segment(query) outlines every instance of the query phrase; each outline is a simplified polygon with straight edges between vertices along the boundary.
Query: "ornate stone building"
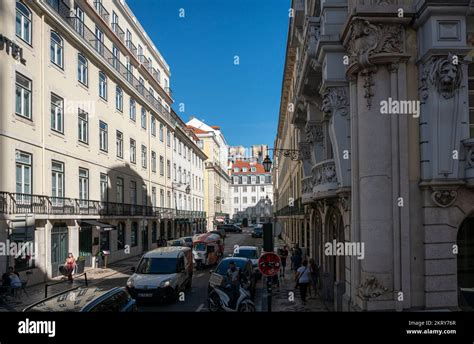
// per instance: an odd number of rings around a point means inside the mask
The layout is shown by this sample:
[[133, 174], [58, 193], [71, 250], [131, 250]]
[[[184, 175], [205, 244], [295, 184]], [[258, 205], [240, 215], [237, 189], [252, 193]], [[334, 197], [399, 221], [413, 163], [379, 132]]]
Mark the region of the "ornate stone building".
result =
[[[474, 68], [472, 63], [474, 36], [474, 2], [467, 0], [440, 1], [420, 0], [294, 0], [292, 4], [278, 130], [274, 148], [300, 150], [299, 161], [275, 157], [275, 208], [285, 229], [284, 237], [289, 243], [300, 242], [321, 264], [325, 297], [334, 300], [337, 310], [457, 309], [467, 307], [465, 296], [474, 285]], [[289, 197], [302, 201], [296, 216], [286, 211]], [[334, 243], [343, 243], [337, 254], [326, 248]], [[362, 248], [363, 255], [355, 255], [355, 247]]]

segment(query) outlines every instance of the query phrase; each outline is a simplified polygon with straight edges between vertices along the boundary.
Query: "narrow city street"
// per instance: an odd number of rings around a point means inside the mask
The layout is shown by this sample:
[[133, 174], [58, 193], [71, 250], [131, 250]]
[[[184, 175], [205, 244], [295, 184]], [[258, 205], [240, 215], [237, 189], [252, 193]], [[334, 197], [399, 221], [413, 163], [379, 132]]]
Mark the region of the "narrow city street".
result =
[[[158, 304], [154, 303], [146, 304], [139, 304], [139, 311], [144, 312], [166, 311], [187, 312], [194, 312], [207, 311], [207, 291], [210, 275], [210, 271], [216, 267], [208, 267], [208, 268], [194, 272], [192, 286], [191, 290], [185, 292], [184, 300], [169, 304]], [[235, 245], [241, 245], [257, 246], [261, 248], [262, 243], [262, 239], [256, 238], [252, 238], [250, 232], [244, 229], [243, 233], [228, 233], [225, 242], [225, 247], [224, 258], [232, 253]], [[116, 273], [113, 278], [102, 281], [97, 284], [98, 287], [106, 288], [110, 288], [118, 286], [125, 286], [127, 279], [133, 273], [129, 272]], [[257, 292], [256, 297], [261, 296], [261, 293]], [[259, 283], [256, 288], [261, 288]]]

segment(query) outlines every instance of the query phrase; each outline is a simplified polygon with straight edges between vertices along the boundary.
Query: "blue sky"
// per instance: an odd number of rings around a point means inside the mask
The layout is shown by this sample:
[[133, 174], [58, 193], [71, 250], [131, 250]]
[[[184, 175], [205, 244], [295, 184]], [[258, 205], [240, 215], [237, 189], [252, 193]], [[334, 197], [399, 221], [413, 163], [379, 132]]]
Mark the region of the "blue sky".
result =
[[[286, 46], [290, 0], [127, 0], [128, 4], [171, 68], [171, 82], [175, 103], [173, 107], [186, 123], [191, 115], [204, 120], [206, 124], [220, 126], [229, 144], [249, 146], [253, 144], [267, 144], [272, 147], [276, 133]], [[185, 103], [185, 113], [178, 112], [180, 103]], [[234, 64], [235, 55], [239, 57], [239, 65]], [[179, 16], [181, 7], [184, 11], [184, 19]]]

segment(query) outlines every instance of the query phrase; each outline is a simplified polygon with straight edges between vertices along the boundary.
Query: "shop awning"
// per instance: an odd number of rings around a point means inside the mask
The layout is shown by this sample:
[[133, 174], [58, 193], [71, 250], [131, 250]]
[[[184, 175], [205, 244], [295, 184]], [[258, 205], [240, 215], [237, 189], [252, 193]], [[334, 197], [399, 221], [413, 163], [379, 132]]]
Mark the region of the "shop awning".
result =
[[117, 229], [117, 227], [116, 226], [94, 220], [84, 220], [80, 222], [81, 227], [82, 226], [95, 226], [99, 227], [99, 230], [104, 231], [108, 231]]

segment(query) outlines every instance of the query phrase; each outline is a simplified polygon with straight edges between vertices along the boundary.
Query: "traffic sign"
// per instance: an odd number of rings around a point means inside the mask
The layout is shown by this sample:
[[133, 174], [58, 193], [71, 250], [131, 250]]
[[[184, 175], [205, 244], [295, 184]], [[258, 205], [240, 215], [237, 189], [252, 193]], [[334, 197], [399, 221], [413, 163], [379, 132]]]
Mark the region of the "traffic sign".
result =
[[272, 252], [266, 252], [259, 258], [258, 263], [258, 267], [261, 273], [265, 276], [273, 276], [277, 275], [280, 269], [281, 263], [280, 257], [276, 254]]

